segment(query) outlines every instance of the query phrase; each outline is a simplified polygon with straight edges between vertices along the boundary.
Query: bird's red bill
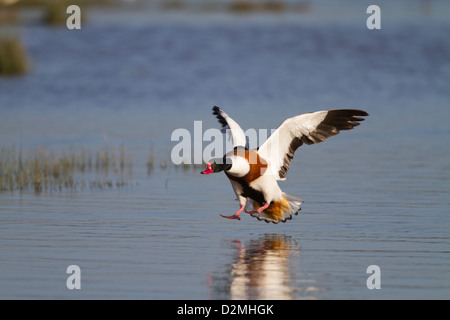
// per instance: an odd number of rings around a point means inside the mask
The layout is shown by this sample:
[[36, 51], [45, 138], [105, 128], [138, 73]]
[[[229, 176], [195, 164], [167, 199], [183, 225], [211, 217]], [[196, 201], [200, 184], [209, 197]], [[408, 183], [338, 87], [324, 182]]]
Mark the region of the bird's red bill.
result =
[[208, 162], [206, 170], [202, 171], [201, 174], [209, 174], [214, 172], [211, 167], [211, 164], [212, 163]]

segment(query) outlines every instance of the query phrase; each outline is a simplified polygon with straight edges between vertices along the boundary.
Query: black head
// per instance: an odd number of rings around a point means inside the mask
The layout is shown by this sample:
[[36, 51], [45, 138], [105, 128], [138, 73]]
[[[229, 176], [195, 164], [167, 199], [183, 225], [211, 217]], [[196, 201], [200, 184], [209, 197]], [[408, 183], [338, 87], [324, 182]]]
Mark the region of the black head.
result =
[[208, 162], [206, 170], [205, 170], [200, 173], [205, 174], [215, 173], [228, 170], [232, 167], [231, 159], [227, 158], [215, 158], [217, 159], [212, 159]]

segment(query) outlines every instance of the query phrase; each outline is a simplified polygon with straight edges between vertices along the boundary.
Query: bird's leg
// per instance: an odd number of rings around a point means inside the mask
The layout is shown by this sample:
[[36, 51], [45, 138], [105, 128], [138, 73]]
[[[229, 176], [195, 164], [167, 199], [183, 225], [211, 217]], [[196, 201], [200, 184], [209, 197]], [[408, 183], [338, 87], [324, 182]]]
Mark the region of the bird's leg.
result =
[[249, 211], [250, 210], [245, 210], [246, 213], [253, 214], [260, 214], [263, 210], [267, 209], [268, 206], [269, 208], [270, 203], [266, 202], [263, 206], [259, 207], [257, 210], [253, 210]]
[[240, 213], [244, 210], [245, 205], [241, 204], [240, 208], [235, 214], [231, 216], [227, 216], [220, 214], [221, 217], [229, 219], [236, 219], [240, 220], [240, 216], [239, 218]]
[[263, 206], [258, 208], [257, 211], [258, 215], [259, 214], [264, 210], [268, 208], [270, 204], [269, 202], [266, 202]]

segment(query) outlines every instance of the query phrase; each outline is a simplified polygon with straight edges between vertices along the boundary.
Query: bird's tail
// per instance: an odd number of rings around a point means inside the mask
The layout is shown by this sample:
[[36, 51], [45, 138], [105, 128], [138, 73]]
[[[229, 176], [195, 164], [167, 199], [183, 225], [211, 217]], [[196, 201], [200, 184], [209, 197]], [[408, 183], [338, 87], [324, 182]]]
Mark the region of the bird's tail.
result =
[[[301, 205], [303, 202], [300, 198], [296, 197], [283, 193], [281, 199], [277, 201], [273, 201], [268, 208], [264, 210], [259, 214], [255, 213], [251, 213], [251, 215], [259, 220], [263, 220], [267, 222], [277, 223], [281, 222], [285, 222], [291, 219], [293, 215], [297, 215], [301, 209]], [[256, 209], [263, 206], [253, 200], [253, 207], [256, 211]]]

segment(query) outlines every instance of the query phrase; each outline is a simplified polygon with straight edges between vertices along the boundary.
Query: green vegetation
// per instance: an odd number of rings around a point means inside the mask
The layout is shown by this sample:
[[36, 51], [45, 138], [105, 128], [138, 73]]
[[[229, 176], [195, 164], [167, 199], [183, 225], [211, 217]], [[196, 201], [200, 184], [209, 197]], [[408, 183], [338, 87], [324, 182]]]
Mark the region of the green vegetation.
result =
[[230, 5], [230, 9], [235, 12], [247, 12], [252, 11], [256, 9], [256, 4], [251, 1], [247, 1], [241, 0], [239, 1], [233, 1]]
[[24, 47], [21, 42], [17, 37], [13, 36], [4, 36], [0, 35], [0, 75], [10, 76], [19, 75], [25, 74], [28, 69], [28, 63]]
[[[72, 151], [65, 151], [60, 154], [51, 151], [49, 152], [43, 148], [38, 148], [29, 154], [21, 150], [17, 153], [15, 148], [1, 147], [0, 152], [0, 192], [7, 192], [33, 190], [37, 193], [45, 191], [55, 191], [83, 189], [87, 187], [93, 188], [122, 187], [130, 183], [132, 179], [133, 170], [132, 157], [125, 154], [125, 146], [115, 147], [112, 152], [105, 147], [98, 150], [94, 153], [83, 148], [78, 152]], [[112, 173], [113, 178], [109, 177]]]
[[234, 12], [246, 12], [263, 11], [280, 12], [286, 10], [286, 4], [281, 1], [274, 1], [256, 2], [249, 0], [238, 0], [230, 2], [230, 10]]
[[[120, 188], [134, 185], [133, 179], [134, 171], [133, 158], [127, 153], [124, 145], [111, 147], [103, 146], [94, 151], [81, 147], [57, 152], [49, 151], [43, 147], [37, 147], [29, 153], [15, 147], [0, 147], [0, 193], [11, 192], [27, 192], [32, 191], [38, 194], [45, 192], [76, 191], [88, 189], [103, 189]], [[174, 170], [179, 172], [197, 175], [206, 168], [206, 163], [198, 164], [193, 164], [187, 159], [178, 165], [174, 165], [170, 159], [170, 155], [167, 159], [160, 158], [156, 160], [152, 148], [145, 164], [148, 176], [152, 176], [155, 170], [170, 172]]]
[[163, 2], [163, 5], [164, 9], [181, 9], [185, 8], [186, 4], [184, 0], [167, 0]]
[[49, 1], [45, 6], [45, 8], [44, 23], [52, 26], [65, 25], [68, 17], [66, 10], [68, 6], [66, 2], [64, 1], [59, 2], [53, 1]]
[[81, 19], [84, 20], [86, 16], [86, 10], [90, 7], [100, 7], [111, 6], [115, 4], [115, 0], [79, 0], [75, 1], [71, 0], [21, 0], [11, 5], [8, 16], [9, 20], [13, 21], [15, 10], [19, 10], [24, 8], [43, 9], [43, 22], [48, 25], [53, 26], [61, 26], [65, 25], [69, 15], [67, 12], [67, 7], [71, 5], [76, 5], [80, 7], [82, 12]]
[[115, 4], [115, 0], [58, 0], [20, 0], [15, 3], [10, 7], [17, 8], [41, 8], [53, 5], [58, 5], [60, 4], [66, 8], [70, 5], [77, 5], [81, 7], [88, 6], [111, 6]]

